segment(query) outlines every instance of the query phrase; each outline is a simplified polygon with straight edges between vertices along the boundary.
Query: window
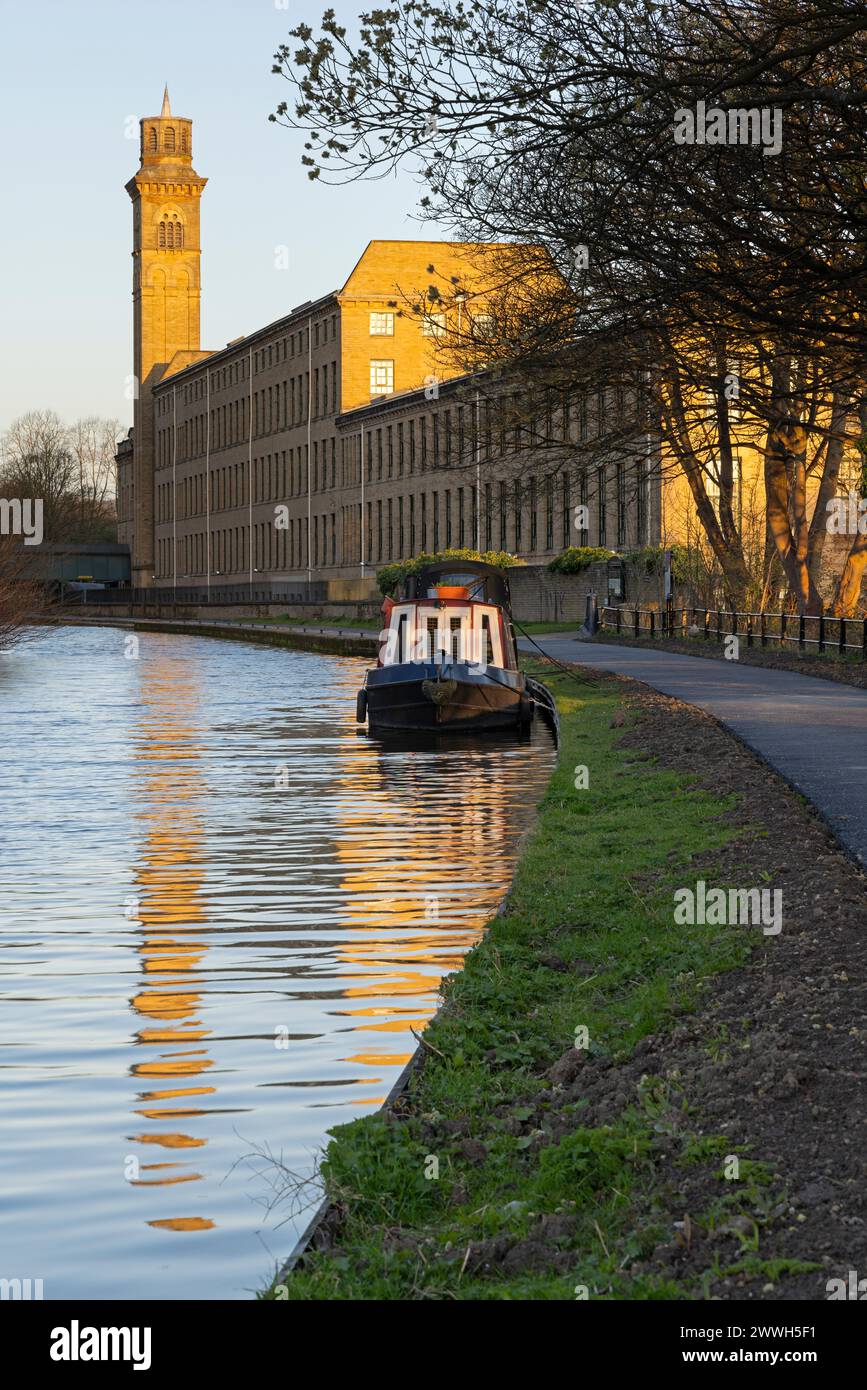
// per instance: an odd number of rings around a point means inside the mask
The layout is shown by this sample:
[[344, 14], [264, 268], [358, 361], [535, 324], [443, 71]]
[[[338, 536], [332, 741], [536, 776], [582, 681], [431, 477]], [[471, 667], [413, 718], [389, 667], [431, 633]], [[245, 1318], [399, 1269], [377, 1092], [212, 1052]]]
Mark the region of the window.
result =
[[158, 149], [158, 139], [156, 127], [149, 127], [148, 144], [149, 152], [156, 153]]
[[188, 134], [186, 128], [181, 129], [180, 146], [182, 153], [188, 153]]
[[431, 338], [436, 337], [441, 337], [445, 330], [446, 324], [446, 317], [444, 312], [438, 313], [425, 314], [422, 321], [423, 336]]
[[181, 249], [183, 245], [183, 227], [176, 215], [160, 221], [158, 229], [158, 248], [163, 249]]
[[546, 480], [546, 535], [545, 550], [551, 552], [554, 548], [554, 476], [548, 476]]
[[473, 323], [473, 332], [475, 339], [483, 341], [490, 341], [493, 334], [494, 326], [494, 316], [488, 313], [476, 314]]
[[165, 134], [164, 147], [166, 152], [173, 153], [175, 152], [176, 145], [175, 141], [176, 135], [174, 127], [166, 127]]
[[394, 390], [394, 360], [370, 360], [370, 395], [391, 394]]
[[571, 543], [571, 532], [570, 479], [568, 474], [564, 472], [562, 479], [562, 497], [563, 501], [562, 520], [562, 546], [566, 549]]
[[646, 543], [647, 517], [647, 493], [645, 479], [645, 468], [643, 462], [639, 461], [635, 466], [636, 493], [637, 503], [636, 523], [637, 531], [637, 541], [640, 546]]
[[371, 336], [393, 336], [394, 332], [394, 314], [391, 312], [371, 312], [369, 317], [370, 321], [369, 331]]

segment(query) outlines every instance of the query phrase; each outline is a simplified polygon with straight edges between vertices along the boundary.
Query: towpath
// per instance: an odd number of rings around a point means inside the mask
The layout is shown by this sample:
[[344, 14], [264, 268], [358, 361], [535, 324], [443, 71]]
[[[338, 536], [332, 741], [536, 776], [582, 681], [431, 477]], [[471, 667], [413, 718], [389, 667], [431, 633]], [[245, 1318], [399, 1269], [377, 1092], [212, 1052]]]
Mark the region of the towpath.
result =
[[[562, 662], [577, 663], [631, 677], [675, 698], [704, 709], [730, 729], [816, 806], [843, 845], [862, 864], [867, 865], [867, 690], [781, 670], [661, 651], [577, 640], [575, 634], [559, 633], [534, 639], [546, 654]], [[535, 647], [525, 638], [518, 644], [529, 654]]]

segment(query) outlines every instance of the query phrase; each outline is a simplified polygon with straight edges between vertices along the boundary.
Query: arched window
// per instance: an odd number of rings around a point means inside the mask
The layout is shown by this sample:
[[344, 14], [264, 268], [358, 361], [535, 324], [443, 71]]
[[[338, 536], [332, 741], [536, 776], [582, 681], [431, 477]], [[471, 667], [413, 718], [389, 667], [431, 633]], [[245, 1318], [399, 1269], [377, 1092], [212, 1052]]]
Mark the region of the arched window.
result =
[[176, 148], [175, 139], [175, 127], [167, 127], [165, 131], [165, 136], [164, 145], [166, 152], [174, 153]]
[[183, 226], [176, 214], [170, 214], [162, 219], [158, 226], [158, 248], [163, 249], [183, 249]]
[[156, 153], [158, 149], [158, 142], [157, 131], [155, 127], [150, 127], [148, 134], [148, 148], [150, 153]]
[[180, 142], [181, 152], [186, 153], [188, 152], [188, 134], [186, 128], [182, 128], [181, 133]]

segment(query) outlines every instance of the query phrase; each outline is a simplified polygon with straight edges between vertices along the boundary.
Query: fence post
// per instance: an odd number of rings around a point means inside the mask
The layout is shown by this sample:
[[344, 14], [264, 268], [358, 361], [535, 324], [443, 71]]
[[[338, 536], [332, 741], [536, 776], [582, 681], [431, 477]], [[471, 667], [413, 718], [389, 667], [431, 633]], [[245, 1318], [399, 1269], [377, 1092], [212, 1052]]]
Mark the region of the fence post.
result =
[[622, 611], [619, 605], [616, 610], [616, 632], [618, 636], [621, 634], [621, 629]]
[[705, 609], [704, 611], [703, 626], [703, 634], [704, 640], [709, 640], [710, 614], [709, 610]]
[[716, 610], [716, 616], [717, 620], [716, 627], [716, 637], [718, 642], [721, 642], [722, 638], [722, 610]]
[[841, 655], [845, 655], [846, 649], [846, 643], [845, 639], [846, 631], [846, 619], [842, 616], [839, 620], [839, 651]]
[[800, 651], [804, 651], [806, 646], [805, 629], [806, 620], [804, 614], [799, 614], [799, 635], [798, 642]]
[[654, 637], [655, 633], [655, 613], [652, 608], [649, 613], [650, 623], [650, 633], [651, 641]]
[[746, 615], [747, 621], [747, 643], [748, 647], [753, 647], [753, 622], [752, 613]]
[[783, 648], [787, 639], [787, 614], [783, 611], [780, 615], [780, 643]]
[[823, 654], [825, 647], [825, 623], [824, 614], [819, 615], [819, 630], [818, 651]]
[[760, 615], [760, 644], [763, 649], [767, 644], [766, 617], [764, 610]]
[[[636, 640], [639, 638], [640, 618], [640, 612], [636, 606], [634, 613], [634, 636]], [[867, 623], [865, 623], [865, 629], [867, 629]]]

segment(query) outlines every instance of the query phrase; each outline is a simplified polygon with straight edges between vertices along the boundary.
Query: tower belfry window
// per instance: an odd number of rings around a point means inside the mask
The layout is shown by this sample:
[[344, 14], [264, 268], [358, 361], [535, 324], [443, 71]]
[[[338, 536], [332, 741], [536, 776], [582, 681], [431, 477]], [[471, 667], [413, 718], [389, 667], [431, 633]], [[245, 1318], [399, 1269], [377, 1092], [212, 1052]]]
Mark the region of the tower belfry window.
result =
[[167, 152], [175, 153], [176, 145], [176, 135], [174, 127], [166, 127], [165, 134], [164, 145]]
[[149, 152], [156, 153], [158, 149], [158, 142], [157, 131], [155, 127], [149, 127], [148, 142]]
[[158, 248], [163, 249], [181, 249], [183, 245], [183, 226], [177, 217], [160, 220], [158, 228]]

